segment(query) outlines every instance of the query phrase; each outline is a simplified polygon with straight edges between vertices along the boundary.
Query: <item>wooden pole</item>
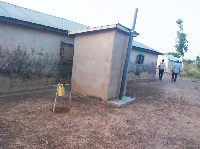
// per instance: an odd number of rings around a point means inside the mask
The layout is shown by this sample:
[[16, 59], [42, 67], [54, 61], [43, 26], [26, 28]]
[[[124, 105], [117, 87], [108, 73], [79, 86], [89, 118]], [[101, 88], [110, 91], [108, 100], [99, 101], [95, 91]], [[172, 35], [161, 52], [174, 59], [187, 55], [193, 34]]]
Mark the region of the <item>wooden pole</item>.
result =
[[57, 100], [57, 95], [58, 93], [56, 91], [56, 95], [53, 108], [53, 113], [55, 113], [55, 109]]
[[69, 109], [71, 109], [71, 91], [70, 89], [70, 94], [69, 105]]

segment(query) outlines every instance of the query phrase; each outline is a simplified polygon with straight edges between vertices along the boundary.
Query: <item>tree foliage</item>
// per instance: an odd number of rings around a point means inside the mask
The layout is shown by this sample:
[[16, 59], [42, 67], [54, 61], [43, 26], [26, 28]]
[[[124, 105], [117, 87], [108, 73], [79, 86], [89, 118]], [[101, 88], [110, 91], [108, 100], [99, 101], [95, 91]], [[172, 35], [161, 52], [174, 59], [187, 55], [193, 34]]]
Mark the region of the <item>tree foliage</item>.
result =
[[175, 57], [180, 58], [181, 57], [180, 53], [174, 52], [170, 52], [166, 54], [171, 55]]
[[186, 38], [188, 36], [184, 33], [183, 32], [183, 24], [182, 26], [183, 21], [180, 19], [179, 18], [176, 22], [178, 25], [180, 29], [179, 30], [178, 32], [177, 30], [177, 36], [176, 41], [175, 48], [178, 54], [179, 52], [180, 56], [184, 57], [184, 53], [188, 51], [188, 46], [187, 44], [188, 42]]
[[188, 59], [183, 59], [183, 61], [185, 65], [192, 64], [194, 62], [192, 60]]
[[197, 62], [200, 62], [200, 56], [197, 56], [196, 59]]
[[200, 68], [200, 56], [197, 56], [196, 59], [196, 63], [198, 68]]

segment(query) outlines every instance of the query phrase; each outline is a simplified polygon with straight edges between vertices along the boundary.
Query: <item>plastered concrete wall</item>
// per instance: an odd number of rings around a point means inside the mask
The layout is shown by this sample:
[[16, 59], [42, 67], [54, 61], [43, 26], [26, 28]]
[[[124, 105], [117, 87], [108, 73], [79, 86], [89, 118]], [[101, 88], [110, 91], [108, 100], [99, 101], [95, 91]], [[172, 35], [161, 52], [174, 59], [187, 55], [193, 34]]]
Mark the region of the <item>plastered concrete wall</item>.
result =
[[113, 47], [114, 35], [114, 31], [112, 30], [110, 31], [102, 31], [82, 34], [80, 35], [77, 34], [75, 37], [74, 46], [74, 56], [72, 74], [72, 92], [80, 93], [81, 94], [87, 96], [92, 96], [103, 99], [103, 100], [107, 100], [107, 93], [109, 80], [110, 70], [112, 51]]
[[[107, 98], [110, 99], [116, 98], [119, 97], [120, 90], [122, 78], [125, 61], [127, 50], [129, 38], [129, 35], [126, 34], [122, 32], [116, 30], [115, 33], [113, 46], [111, 62], [109, 81], [108, 92]], [[125, 91], [126, 91], [125, 89], [124, 93], [125, 95]], [[125, 88], [126, 90], [126, 85]]]
[[[130, 61], [129, 59], [128, 76], [128, 80], [146, 79], [150, 80], [155, 79], [156, 75], [157, 56], [156, 54], [152, 54], [147, 52], [141, 51], [139, 49], [133, 48], [131, 52]], [[144, 60], [143, 64], [137, 64], [137, 62], [136, 61], [138, 52], [143, 52], [144, 54]]]
[[[60, 63], [60, 47], [61, 41], [66, 43], [73, 44], [74, 39], [68, 36], [52, 32], [46, 31], [25, 27], [9, 24], [1, 22], [0, 25], [0, 84], [5, 84], [0, 86], [0, 92], [24, 89], [28, 87], [35, 86], [44, 86], [47, 84], [55, 83], [56, 79], [64, 77], [70, 77], [71, 73], [72, 66], [72, 62], [65, 63], [65, 70], [62, 63]], [[66, 65], [69, 70], [70, 71], [66, 70]], [[64, 71], [67, 71], [64, 73], [59, 73]], [[54, 82], [52, 78], [56, 78]]]

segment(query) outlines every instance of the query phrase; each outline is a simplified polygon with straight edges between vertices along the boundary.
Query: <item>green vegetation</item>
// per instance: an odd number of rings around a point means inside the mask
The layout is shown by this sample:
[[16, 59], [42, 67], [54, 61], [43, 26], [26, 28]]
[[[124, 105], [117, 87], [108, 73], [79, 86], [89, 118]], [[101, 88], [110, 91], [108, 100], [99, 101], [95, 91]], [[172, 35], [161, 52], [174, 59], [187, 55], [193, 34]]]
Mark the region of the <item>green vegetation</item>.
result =
[[184, 64], [184, 66], [182, 70], [181, 74], [179, 74], [179, 76], [188, 77], [196, 79], [199, 79], [200, 81], [200, 56], [197, 56], [196, 59], [196, 64], [193, 64], [194, 61], [189, 59], [186, 60], [186, 59], [183, 60]]
[[178, 32], [177, 30], [177, 36], [176, 41], [175, 48], [178, 54], [178, 55], [182, 57], [182, 61], [183, 61], [184, 53], [188, 51], [188, 46], [187, 44], [188, 42], [186, 38], [188, 36], [184, 33], [183, 32], [183, 24], [182, 26], [183, 21], [180, 19], [179, 18], [176, 22], [178, 25], [180, 29], [179, 30]]
[[183, 61], [185, 65], [192, 64], [194, 62], [192, 60], [188, 59], [183, 59]]
[[197, 56], [196, 59], [196, 64], [199, 69], [200, 67], [200, 56]]
[[192, 78], [200, 79], [200, 69], [196, 68], [197, 69], [192, 69], [188, 71], [187, 75]]
[[171, 55], [175, 57], [180, 58], [181, 57], [180, 53], [174, 52], [170, 52], [166, 54]]
[[188, 72], [189, 70], [189, 68], [186, 64], [183, 68], [184, 71]]
[[197, 64], [186, 64], [185, 62], [185, 64], [180, 75], [178, 76], [188, 77], [196, 79], [199, 79], [200, 81], [200, 69]]

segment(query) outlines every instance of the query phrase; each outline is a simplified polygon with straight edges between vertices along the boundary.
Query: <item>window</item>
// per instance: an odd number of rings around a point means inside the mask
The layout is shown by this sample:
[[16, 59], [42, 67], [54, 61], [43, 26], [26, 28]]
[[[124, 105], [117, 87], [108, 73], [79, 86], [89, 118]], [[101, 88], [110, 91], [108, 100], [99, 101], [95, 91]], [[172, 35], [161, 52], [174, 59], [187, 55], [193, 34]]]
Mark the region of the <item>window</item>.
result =
[[73, 60], [74, 50], [74, 46], [69, 44], [67, 44], [63, 42], [61, 42], [61, 47], [60, 51], [61, 61], [63, 62], [68, 61], [72, 61]]
[[144, 55], [143, 54], [139, 54], [138, 56], [137, 54], [137, 63], [139, 64], [143, 64], [144, 60]]

